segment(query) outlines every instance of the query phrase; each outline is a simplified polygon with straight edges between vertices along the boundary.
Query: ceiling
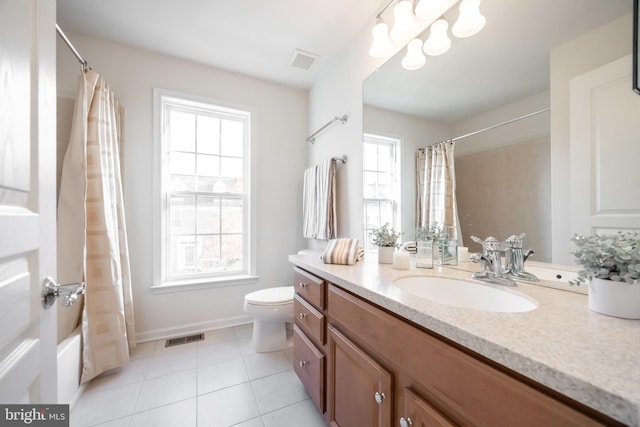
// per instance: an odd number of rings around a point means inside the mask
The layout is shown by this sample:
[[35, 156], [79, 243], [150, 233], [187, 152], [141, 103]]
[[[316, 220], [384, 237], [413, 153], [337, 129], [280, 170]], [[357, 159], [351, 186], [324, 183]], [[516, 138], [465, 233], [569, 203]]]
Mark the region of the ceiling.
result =
[[[373, 25], [372, 17], [379, 11], [381, 0], [117, 0], [57, 0], [57, 21], [65, 33], [76, 33], [132, 46], [300, 88], [310, 88], [320, 77], [329, 59], [347, 47], [364, 26]], [[291, 67], [288, 62], [296, 48], [321, 56], [310, 70]], [[80, 52], [90, 64], [91, 52]]]
[[[452, 46], [448, 52], [438, 57], [428, 57], [425, 66], [418, 70], [409, 71], [402, 68], [400, 62], [406, 51], [402, 50], [365, 81], [364, 100], [366, 104], [448, 123], [454, 123], [549, 89], [549, 50], [558, 46], [633, 10], [633, 0], [482, 0], [480, 10], [486, 18], [486, 25], [477, 35], [463, 39], [452, 37]], [[457, 17], [457, 6], [444, 15], [451, 26]]]
[[[374, 24], [374, 16], [387, 4], [386, 0], [118, 0], [57, 0], [57, 22], [66, 33], [77, 33], [165, 54], [299, 88], [309, 88], [323, 75], [331, 58], [341, 52], [363, 31], [368, 31]], [[465, 39], [452, 39], [452, 48], [443, 56], [427, 58], [427, 64], [419, 71], [406, 71], [400, 65], [404, 49], [365, 81], [365, 102], [371, 105], [451, 123], [545, 90], [549, 87], [549, 49], [631, 11], [633, 0], [482, 0], [480, 8], [487, 21], [485, 28], [475, 36]], [[290, 66], [289, 61], [296, 48], [321, 56], [312, 69], [304, 70]], [[444, 15], [451, 25], [457, 16], [457, 5]], [[383, 16], [392, 24], [392, 7]], [[92, 52], [81, 52], [90, 64]]]

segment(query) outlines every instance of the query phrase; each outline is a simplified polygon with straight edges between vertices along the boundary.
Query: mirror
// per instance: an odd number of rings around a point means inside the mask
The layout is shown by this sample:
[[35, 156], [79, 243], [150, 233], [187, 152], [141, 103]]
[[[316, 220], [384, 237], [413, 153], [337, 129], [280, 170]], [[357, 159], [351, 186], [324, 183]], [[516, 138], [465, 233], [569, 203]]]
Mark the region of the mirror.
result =
[[[480, 250], [469, 236], [505, 238], [513, 234], [526, 233], [525, 245], [534, 249], [536, 261], [551, 262], [551, 198], [550, 99], [550, 51], [633, 11], [633, 0], [541, 0], [534, 2], [526, 0], [483, 0], [479, 8], [487, 20], [484, 29], [474, 36], [462, 39], [453, 38], [450, 50], [441, 56], [427, 57], [426, 64], [418, 70], [408, 71], [401, 67], [404, 48], [364, 81], [363, 88], [364, 132], [402, 139], [402, 227], [406, 240], [413, 236], [415, 223], [415, 150], [440, 141], [473, 133], [504, 122], [510, 123], [457, 140], [455, 149], [458, 208], [464, 243], [472, 253]], [[443, 16], [451, 27], [457, 17], [457, 4]], [[424, 41], [428, 37], [429, 29], [419, 37]]]

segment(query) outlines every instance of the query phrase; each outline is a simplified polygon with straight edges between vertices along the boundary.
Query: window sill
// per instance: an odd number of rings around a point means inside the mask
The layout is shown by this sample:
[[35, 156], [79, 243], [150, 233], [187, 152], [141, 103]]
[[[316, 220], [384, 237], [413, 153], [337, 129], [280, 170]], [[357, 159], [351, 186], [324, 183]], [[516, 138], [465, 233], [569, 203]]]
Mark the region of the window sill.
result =
[[198, 280], [190, 280], [166, 282], [152, 285], [151, 288], [152, 293], [157, 294], [180, 292], [222, 287], [241, 285], [248, 285], [257, 283], [259, 276], [245, 275], [247, 276], [234, 276], [217, 279], [212, 279], [210, 278]]

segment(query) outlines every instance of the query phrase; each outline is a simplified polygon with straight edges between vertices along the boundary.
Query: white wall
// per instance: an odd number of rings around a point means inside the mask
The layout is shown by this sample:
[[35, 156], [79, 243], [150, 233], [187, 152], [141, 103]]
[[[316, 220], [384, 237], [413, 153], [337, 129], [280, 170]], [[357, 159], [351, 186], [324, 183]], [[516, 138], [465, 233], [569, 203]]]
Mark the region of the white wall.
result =
[[[302, 237], [301, 178], [308, 161], [308, 146], [305, 142], [308, 129], [307, 92], [154, 53], [73, 34], [67, 34], [79, 51], [94, 70], [101, 74], [116, 93], [125, 109], [124, 176], [137, 338], [141, 341], [248, 321], [243, 312], [243, 295], [254, 290], [273, 286], [290, 285], [293, 271], [286, 257], [305, 247], [306, 243]], [[257, 156], [257, 228], [258, 236], [257, 265], [259, 277], [258, 285], [227, 287], [155, 295], [149, 290], [152, 283], [152, 242], [153, 238], [152, 209], [152, 91], [154, 87], [176, 90], [232, 104], [251, 107], [256, 111]], [[58, 42], [58, 96], [75, 98], [79, 65], [64, 44]]]
[[427, 146], [450, 137], [451, 129], [450, 125], [392, 111], [364, 105], [363, 118], [365, 132], [401, 139], [401, 162], [402, 166], [401, 177], [401, 201], [402, 205], [400, 226], [403, 233], [402, 241], [414, 240], [415, 221], [415, 202], [416, 186], [415, 155], [418, 148]]
[[570, 154], [569, 125], [569, 84], [571, 79], [626, 55], [632, 53], [632, 14], [628, 14], [551, 51], [551, 108], [553, 113], [551, 117], [551, 190], [553, 251], [553, 262], [560, 264], [571, 264], [573, 260], [569, 252], [573, 250], [570, 240], [570, 181], [569, 158]]

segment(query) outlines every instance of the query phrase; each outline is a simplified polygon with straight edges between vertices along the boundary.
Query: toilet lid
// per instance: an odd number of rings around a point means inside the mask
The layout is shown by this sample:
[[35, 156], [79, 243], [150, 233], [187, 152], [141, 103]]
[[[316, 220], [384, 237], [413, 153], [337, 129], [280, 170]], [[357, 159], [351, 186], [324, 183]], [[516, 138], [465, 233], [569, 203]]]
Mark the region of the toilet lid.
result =
[[277, 287], [265, 289], [249, 293], [245, 297], [245, 301], [252, 304], [261, 305], [279, 305], [291, 303], [294, 296], [294, 286], [286, 286], [284, 287]]

